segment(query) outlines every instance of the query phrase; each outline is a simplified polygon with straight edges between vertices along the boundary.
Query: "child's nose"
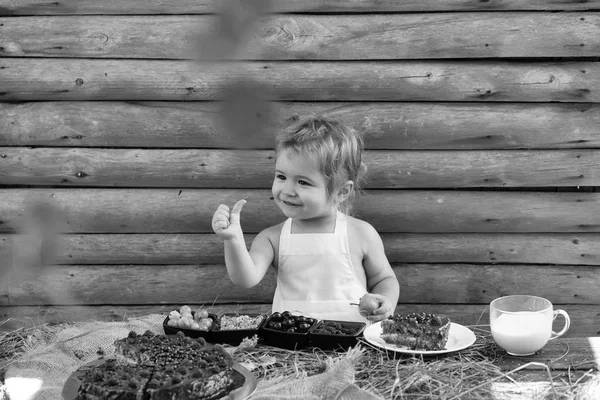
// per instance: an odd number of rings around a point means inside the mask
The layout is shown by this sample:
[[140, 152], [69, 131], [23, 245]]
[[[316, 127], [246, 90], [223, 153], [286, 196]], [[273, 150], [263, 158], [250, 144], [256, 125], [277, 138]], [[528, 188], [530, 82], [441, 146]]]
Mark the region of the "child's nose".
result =
[[295, 194], [295, 185], [289, 180], [287, 180], [284, 186], [283, 191], [284, 194], [290, 196], [294, 196]]

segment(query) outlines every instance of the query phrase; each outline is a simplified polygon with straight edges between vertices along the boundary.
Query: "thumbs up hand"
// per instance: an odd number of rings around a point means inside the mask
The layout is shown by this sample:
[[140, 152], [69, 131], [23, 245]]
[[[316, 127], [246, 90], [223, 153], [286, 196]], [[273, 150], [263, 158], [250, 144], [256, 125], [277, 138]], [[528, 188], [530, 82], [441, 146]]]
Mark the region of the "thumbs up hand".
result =
[[212, 223], [213, 231], [220, 237], [224, 239], [232, 239], [236, 237], [241, 237], [243, 234], [240, 222], [240, 214], [243, 207], [247, 200], [243, 199], [236, 202], [231, 211], [227, 205], [221, 204], [218, 207], [213, 216]]

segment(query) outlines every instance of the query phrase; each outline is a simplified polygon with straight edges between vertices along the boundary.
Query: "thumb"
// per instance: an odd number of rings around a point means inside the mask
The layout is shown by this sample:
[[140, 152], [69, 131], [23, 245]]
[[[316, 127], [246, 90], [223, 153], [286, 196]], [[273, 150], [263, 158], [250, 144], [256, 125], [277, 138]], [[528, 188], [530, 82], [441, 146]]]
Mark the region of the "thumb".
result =
[[247, 200], [243, 199], [236, 202], [231, 211], [230, 216], [230, 223], [233, 224], [239, 224], [240, 222], [240, 214], [243, 207]]

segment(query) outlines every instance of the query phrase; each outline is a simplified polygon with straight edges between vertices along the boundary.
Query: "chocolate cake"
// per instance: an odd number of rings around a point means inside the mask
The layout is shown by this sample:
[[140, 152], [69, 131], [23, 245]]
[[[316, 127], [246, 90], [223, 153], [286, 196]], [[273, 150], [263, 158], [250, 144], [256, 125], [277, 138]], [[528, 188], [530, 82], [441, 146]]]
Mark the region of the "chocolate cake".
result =
[[214, 400], [222, 398], [235, 389], [244, 385], [245, 377], [233, 368], [233, 359], [220, 345], [208, 345], [203, 338], [192, 339], [180, 333], [174, 336], [156, 335], [149, 331], [140, 336], [132, 331], [128, 337], [115, 341], [116, 357], [89, 370], [80, 378], [81, 382], [76, 400], [97, 400], [102, 399], [121, 400]]
[[451, 323], [447, 316], [421, 313], [412, 313], [408, 314], [397, 314], [382, 321], [381, 325], [382, 329], [381, 337], [385, 342], [413, 350], [444, 350], [448, 339], [448, 335]]

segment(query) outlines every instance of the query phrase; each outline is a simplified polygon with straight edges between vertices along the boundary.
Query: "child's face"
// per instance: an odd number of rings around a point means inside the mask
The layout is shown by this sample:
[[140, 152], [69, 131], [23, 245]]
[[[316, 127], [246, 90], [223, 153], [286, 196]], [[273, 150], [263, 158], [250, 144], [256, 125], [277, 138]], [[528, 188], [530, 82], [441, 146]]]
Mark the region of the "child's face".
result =
[[329, 216], [333, 209], [333, 203], [327, 193], [327, 181], [319, 169], [317, 158], [304, 153], [299, 154], [289, 151], [280, 154], [277, 158], [275, 176], [272, 187], [272, 192], [276, 203], [288, 218], [309, 219]]

